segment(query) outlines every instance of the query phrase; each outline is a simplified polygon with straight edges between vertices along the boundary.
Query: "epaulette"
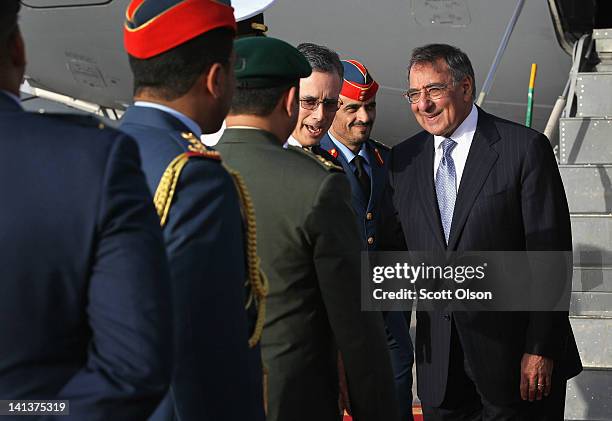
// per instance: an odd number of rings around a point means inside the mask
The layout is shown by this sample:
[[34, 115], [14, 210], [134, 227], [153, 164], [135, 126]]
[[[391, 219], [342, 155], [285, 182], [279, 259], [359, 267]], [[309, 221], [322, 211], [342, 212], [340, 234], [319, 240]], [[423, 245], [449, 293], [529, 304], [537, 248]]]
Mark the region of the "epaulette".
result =
[[181, 133], [181, 137], [189, 143], [187, 147], [188, 151], [182, 153], [173, 159], [164, 171], [156, 189], [154, 196], [154, 204], [158, 215], [160, 219], [160, 225], [163, 227], [167, 221], [167, 219], [180, 175], [185, 166], [191, 158], [201, 158], [210, 159], [221, 162], [221, 155], [216, 151], [207, 149], [192, 133]]
[[187, 142], [187, 150], [191, 153], [189, 156], [197, 157], [201, 157], [218, 161], [221, 161], [221, 157], [220, 153], [214, 150], [207, 148], [193, 133], [189, 132], [183, 132], [180, 137]]
[[389, 151], [391, 150], [391, 147], [381, 142], [374, 139], [368, 139], [377, 147], [379, 147], [384, 150]]
[[290, 145], [286, 149], [297, 152], [303, 155], [307, 156], [329, 171], [340, 172], [344, 172], [343, 168], [326, 159], [321, 156], [314, 153], [306, 149]]

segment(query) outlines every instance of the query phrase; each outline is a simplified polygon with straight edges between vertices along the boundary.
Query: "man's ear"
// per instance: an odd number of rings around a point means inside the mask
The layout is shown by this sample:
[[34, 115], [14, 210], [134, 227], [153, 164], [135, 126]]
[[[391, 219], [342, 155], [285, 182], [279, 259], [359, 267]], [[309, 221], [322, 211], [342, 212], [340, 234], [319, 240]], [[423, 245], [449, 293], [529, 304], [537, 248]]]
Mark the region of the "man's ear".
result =
[[227, 85], [226, 80], [228, 74], [220, 63], [213, 63], [210, 67], [207, 74], [203, 76], [206, 88], [211, 96], [213, 96], [216, 100], [223, 96]]
[[20, 31], [17, 29], [14, 34], [10, 39], [8, 45], [9, 57], [13, 66], [20, 68], [21, 67], [25, 68], [26, 62], [25, 44]]
[[463, 92], [464, 97], [468, 99], [467, 100], [471, 102], [473, 97], [474, 84], [472, 78], [468, 76], [467, 75], [461, 83], [461, 85]]
[[298, 98], [298, 89], [293, 85], [283, 96], [283, 108], [287, 114], [287, 115], [291, 117], [299, 111], [298, 107], [296, 107], [297, 102]]

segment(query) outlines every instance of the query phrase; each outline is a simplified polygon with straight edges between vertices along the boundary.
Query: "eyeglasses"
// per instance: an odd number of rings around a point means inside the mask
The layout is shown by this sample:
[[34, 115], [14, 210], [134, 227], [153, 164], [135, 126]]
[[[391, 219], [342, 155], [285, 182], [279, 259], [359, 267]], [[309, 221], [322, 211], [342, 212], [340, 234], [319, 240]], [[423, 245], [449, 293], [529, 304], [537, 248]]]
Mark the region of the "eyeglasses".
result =
[[410, 90], [404, 93], [403, 95], [410, 103], [414, 104], [419, 102], [424, 91], [427, 98], [432, 100], [436, 100], [442, 97], [448, 88], [448, 84], [437, 84], [425, 87], [420, 90]]
[[322, 104], [324, 108], [324, 111], [337, 111], [340, 106], [340, 99], [327, 99], [321, 100], [310, 98], [305, 99], [299, 99], [300, 104], [303, 109], [315, 111], [318, 108], [319, 104]]

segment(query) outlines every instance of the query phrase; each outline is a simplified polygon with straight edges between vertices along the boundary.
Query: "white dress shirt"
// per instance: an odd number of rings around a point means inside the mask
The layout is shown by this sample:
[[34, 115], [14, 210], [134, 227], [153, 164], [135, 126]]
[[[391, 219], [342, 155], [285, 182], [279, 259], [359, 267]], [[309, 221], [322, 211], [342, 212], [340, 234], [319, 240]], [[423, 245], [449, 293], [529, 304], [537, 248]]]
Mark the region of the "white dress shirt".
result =
[[[472, 110], [465, 120], [460, 124], [449, 138], [458, 143], [451, 152], [451, 156], [454, 162], [456, 171], [457, 189], [458, 190], [469, 152], [476, 129], [478, 120], [478, 111], [475, 105], [472, 105]], [[435, 183], [436, 174], [443, 154], [442, 143], [446, 138], [442, 136], [434, 136], [434, 150], [435, 152], [433, 174]]]

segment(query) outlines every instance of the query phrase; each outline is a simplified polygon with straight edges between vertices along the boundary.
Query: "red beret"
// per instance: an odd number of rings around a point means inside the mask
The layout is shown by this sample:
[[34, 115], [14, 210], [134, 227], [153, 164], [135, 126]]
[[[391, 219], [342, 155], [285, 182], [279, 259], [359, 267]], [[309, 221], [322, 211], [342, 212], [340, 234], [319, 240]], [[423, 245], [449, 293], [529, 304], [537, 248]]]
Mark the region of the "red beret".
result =
[[126, 21], [124, 27], [124, 45], [126, 50], [131, 56], [141, 59], [147, 59], [163, 53], [213, 29], [225, 27], [236, 31], [236, 23], [232, 8], [215, 0], [177, 0], [173, 1], [145, 0], [132, 0], [126, 11]]

